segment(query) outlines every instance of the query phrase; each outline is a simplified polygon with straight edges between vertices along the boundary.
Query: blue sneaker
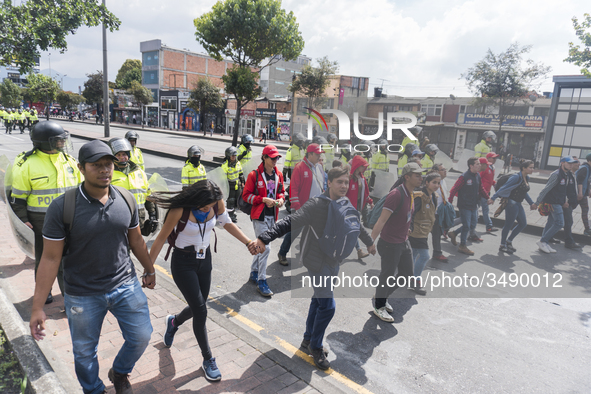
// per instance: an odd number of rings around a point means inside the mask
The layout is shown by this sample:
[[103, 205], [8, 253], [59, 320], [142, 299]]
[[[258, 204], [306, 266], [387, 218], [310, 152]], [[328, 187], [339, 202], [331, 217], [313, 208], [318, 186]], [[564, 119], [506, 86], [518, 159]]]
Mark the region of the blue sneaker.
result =
[[172, 345], [174, 338], [175, 333], [178, 331], [178, 327], [175, 327], [173, 324], [174, 316], [169, 314], [166, 318], [166, 328], [163, 340], [166, 347], [170, 348]]
[[212, 358], [208, 360], [204, 360], [202, 366], [203, 369], [205, 374], [205, 378], [210, 381], [217, 381], [221, 380], [221, 373], [218, 368], [216, 363], [215, 358], [212, 357]]
[[257, 284], [258, 280], [258, 272], [256, 271], [252, 271], [250, 275], [249, 281], [254, 282], [252, 283]]
[[267, 281], [265, 280], [259, 280], [258, 282], [258, 286], [257, 288], [260, 294], [266, 297], [269, 297], [273, 295], [273, 293], [268, 286]]

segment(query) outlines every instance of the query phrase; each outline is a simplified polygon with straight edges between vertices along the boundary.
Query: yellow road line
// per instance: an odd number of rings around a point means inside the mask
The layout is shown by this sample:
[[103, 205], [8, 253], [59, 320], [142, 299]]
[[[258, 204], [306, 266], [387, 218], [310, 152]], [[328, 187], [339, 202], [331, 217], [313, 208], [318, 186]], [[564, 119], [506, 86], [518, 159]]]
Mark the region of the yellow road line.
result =
[[[347, 377], [331, 368], [323, 372], [345, 385], [356, 392], [363, 394], [371, 394], [373, 393], [362, 386], [354, 382]], [[226, 309], [226, 313], [231, 317], [234, 318], [250, 328], [260, 333], [265, 329], [240, 314], [231, 308], [225, 305], [220, 301], [209, 296], [208, 298], [212, 301]], [[300, 350], [288, 342], [275, 335], [271, 335], [278, 344], [290, 354], [296, 356], [314, 366], [313, 358]], [[154, 263], [155, 268], [167, 276], [172, 278], [171, 274], [164, 268]]]

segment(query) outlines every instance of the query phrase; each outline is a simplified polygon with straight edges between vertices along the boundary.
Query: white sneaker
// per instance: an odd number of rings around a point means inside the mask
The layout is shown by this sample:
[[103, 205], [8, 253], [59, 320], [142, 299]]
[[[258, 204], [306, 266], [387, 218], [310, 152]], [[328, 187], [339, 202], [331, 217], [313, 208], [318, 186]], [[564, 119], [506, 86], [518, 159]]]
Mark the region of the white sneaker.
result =
[[551, 247], [547, 242], [545, 245], [549, 252], [552, 253], [556, 253], [557, 251]]
[[540, 241], [541, 242], [537, 242], [537, 246], [539, 247], [539, 250], [545, 253], [551, 253], [549, 249], [548, 248], [548, 244], [545, 243]]
[[374, 308], [374, 314], [383, 321], [392, 323], [394, 320], [392, 316], [387, 312], [386, 307], [384, 307], [377, 309], [378, 308]]
[[393, 311], [393, 307], [388, 303], [390, 302], [386, 301], [385, 308], [387, 312], [392, 313]]

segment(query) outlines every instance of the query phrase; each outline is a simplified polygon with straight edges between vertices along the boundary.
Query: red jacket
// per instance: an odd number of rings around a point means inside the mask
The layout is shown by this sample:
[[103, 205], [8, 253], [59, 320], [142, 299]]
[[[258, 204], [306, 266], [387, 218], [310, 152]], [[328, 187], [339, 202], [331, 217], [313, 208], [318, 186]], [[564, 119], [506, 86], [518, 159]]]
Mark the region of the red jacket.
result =
[[[248, 175], [242, 196], [245, 201], [252, 204], [252, 208], [250, 217], [254, 220], [258, 219], [262, 213], [265, 205], [262, 198], [267, 197], [267, 185], [266, 178], [264, 174], [264, 163], [261, 163], [257, 169], [258, 177], [258, 181], [256, 185], [257, 189], [257, 193], [255, 195], [255, 185], [257, 174], [252, 170]], [[275, 191], [276, 195], [275, 199], [284, 199], [284, 182], [282, 173], [274, 166], [275, 178]], [[275, 210], [275, 220], [277, 220], [279, 208], [276, 205]]]
[[357, 168], [362, 167], [368, 167], [369, 165], [366, 160], [362, 157], [357, 155], [358, 156], [354, 156], [350, 163], [351, 167], [350, 174], [351, 174], [350, 178], [349, 189], [346, 196], [350, 201], [355, 208], [359, 211], [368, 203], [372, 204], [372, 200], [369, 196], [369, 191], [368, 182], [362, 174], [361, 176], [362, 181], [364, 184], [364, 194], [361, 200], [361, 205], [362, 206], [358, 207], [359, 192], [360, 193], [358, 180], [353, 178], [353, 174]]
[[491, 187], [497, 183], [494, 179], [494, 168], [489, 164], [486, 169], [480, 172], [481, 179], [482, 185], [485, 191], [489, 194], [490, 194]]
[[[292, 174], [290, 186], [290, 202], [293, 209], [298, 210], [310, 197], [310, 193], [312, 186], [312, 184], [315, 180], [313, 171], [314, 165], [309, 162], [307, 158], [305, 158], [295, 166]], [[323, 189], [324, 179], [318, 180], [321, 184], [320, 188]]]

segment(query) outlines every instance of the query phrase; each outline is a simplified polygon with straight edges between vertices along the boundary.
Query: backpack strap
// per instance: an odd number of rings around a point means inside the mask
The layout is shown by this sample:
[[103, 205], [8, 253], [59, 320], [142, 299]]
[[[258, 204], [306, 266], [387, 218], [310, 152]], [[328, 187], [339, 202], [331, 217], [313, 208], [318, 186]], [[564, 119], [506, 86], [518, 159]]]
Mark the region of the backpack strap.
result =
[[65, 234], [65, 238], [64, 247], [62, 255], [65, 255], [69, 247], [69, 244], [72, 226], [75, 214], [75, 208], [76, 196], [78, 187], [67, 190], [64, 194], [63, 219]]
[[[169, 246], [166, 254], [164, 259], [167, 260], [171, 250], [174, 246], [176, 238], [177, 238], [178, 234], [184, 230], [188, 221], [191, 210], [188, 208], [184, 208], [182, 215], [177, 224], [176, 227], [168, 237]], [[169, 211], [166, 216], [164, 221], [168, 215]]]
[[[217, 253], [217, 234], [214, 227], [212, 230], [215, 236], [214, 247], [214, 252]], [[218, 204], [216, 203], [213, 207], [215, 218], [217, 219], [219, 215], [218, 212]]]
[[112, 185], [121, 195], [125, 200], [133, 216], [133, 214], [136, 208], [137, 203], [136, 205], [135, 197], [126, 189], [120, 186], [114, 185]]

